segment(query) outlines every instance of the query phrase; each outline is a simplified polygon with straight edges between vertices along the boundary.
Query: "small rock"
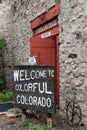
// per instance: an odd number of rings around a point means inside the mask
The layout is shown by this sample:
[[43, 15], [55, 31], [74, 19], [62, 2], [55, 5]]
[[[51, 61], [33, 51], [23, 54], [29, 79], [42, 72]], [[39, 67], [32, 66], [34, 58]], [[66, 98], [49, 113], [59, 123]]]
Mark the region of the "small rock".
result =
[[84, 83], [78, 79], [77, 78], [75, 82], [74, 82], [76, 87], [82, 87], [80, 86]]

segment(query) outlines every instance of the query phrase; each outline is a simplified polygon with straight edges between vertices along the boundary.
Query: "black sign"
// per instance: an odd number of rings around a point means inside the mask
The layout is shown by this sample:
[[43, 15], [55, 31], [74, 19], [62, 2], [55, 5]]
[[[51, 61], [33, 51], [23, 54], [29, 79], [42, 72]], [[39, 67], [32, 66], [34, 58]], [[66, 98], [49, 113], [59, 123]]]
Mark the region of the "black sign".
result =
[[48, 113], [54, 113], [55, 111], [55, 106], [54, 85], [54, 66], [15, 66], [14, 71], [14, 96], [15, 106], [22, 109], [28, 109], [32, 110], [45, 112]]

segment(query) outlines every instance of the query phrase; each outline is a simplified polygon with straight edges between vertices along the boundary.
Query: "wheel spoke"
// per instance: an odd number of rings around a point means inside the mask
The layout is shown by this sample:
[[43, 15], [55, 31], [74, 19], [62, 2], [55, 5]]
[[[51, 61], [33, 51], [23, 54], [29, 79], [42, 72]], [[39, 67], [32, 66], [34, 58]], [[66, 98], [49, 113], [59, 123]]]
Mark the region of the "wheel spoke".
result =
[[67, 105], [66, 113], [67, 117], [68, 120], [69, 118], [69, 122], [70, 120], [72, 124], [79, 124], [81, 120], [81, 110], [79, 105], [77, 105], [79, 104], [74, 101], [70, 101]]

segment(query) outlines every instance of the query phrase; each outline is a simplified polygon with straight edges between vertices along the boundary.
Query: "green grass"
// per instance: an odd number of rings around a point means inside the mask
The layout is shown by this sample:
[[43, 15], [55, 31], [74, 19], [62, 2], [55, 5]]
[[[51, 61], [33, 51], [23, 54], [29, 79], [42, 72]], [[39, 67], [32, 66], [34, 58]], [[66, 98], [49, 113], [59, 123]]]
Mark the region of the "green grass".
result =
[[[52, 129], [45, 126], [41, 126], [37, 125], [29, 124], [29, 126], [21, 128], [22, 129], [21, 130], [25, 130], [25, 128], [28, 130], [52, 130]], [[20, 129], [18, 126], [14, 126], [14, 127], [10, 129], [12, 130], [20, 130]]]
[[86, 127], [81, 130], [87, 130], [87, 127]]
[[45, 126], [34, 125], [31, 123], [30, 122], [29, 118], [27, 118], [23, 121], [22, 122], [22, 126], [28, 128], [30, 130], [52, 130], [52, 129]]
[[23, 130], [27, 129], [28, 130], [52, 130], [52, 128], [49, 128], [46, 126], [35, 125], [30, 122], [29, 118], [28, 118], [23, 121], [22, 122], [21, 129], [20, 127], [15, 125], [15, 126], [10, 129], [13, 130], [21, 130], [19, 129]]
[[28, 128], [30, 129], [28, 130], [52, 130], [52, 129], [45, 126], [42, 126], [30, 124]]
[[13, 92], [8, 92], [4, 93], [0, 93], [0, 102], [4, 102], [13, 101]]

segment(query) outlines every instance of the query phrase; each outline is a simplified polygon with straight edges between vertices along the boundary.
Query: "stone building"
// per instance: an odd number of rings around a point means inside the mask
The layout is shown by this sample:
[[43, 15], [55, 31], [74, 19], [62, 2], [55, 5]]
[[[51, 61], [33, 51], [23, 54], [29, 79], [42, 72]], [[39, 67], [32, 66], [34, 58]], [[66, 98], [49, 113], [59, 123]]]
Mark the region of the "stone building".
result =
[[6, 79], [7, 85], [10, 89], [11, 86], [13, 86], [13, 76], [12, 78], [13, 72], [13, 60], [12, 56], [13, 58], [12, 48], [12, 44], [14, 40], [13, 41], [14, 37], [13, 24], [13, 22], [12, 17], [10, 9], [10, 7], [9, 3], [5, 3], [7, 2], [3, 0], [4, 1], [0, 1], [0, 36], [5, 38], [6, 40], [7, 45], [6, 48], [4, 55], [4, 61], [5, 69]]
[[[64, 110], [66, 103], [67, 100], [75, 100], [79, 105], [81, 109], [82, 113], [82, 119], [81, 123], [87, 125], [87, 93], [86, 95], [87, 87], [87, 70], [86, 72], [87, 66], [87, 48], [86, 50], [87, 44], [86, 45], [87, 39], [87, 1], [85, 0], [72, 0], [74, 1], [68, 0], [48, 0], [16, 0], [13, 2], [9, 0], [9, 2], [7, 6], [4, 2], [3, 7], [4, 17], [0, 19], [0, 35], [5, 35], [8, 44], [8, 48], [6, 51], [6, 56], [5, 61], [6, 65], [7, 80], [8, 82], [11, 76], [9, 72], [9, 76], [8, 74], [8, 69], [12, 70], [13, 65], [29, 65], [28, 61], [31, 54], [30, 53], [30, 38], [34, 36], [35, 32], [33, 31], [38, 28], [39, 24], [36, 28], [31, 28], [32, 21], [36, 20], [38, 18], [43, 14], [47, 14], [51, 9], [57, 7], [55, 6], [60, 5], [60, 13], [56, 16], [58, 19], [58, 38], [59, 40], [57, 45], [59, 52], [58, 51], [59, 58], [55, 60], [59, 62], [58, 70], [59, 69], [59, 103], [60, 109], [64, 115]], [[1, 10], [0, 12], [0, 18], [1, 16]], [[49, 32], [48, 36], [48, 38], [50, 34]], [[5, 23], [2, 22], [4, 21]]]

